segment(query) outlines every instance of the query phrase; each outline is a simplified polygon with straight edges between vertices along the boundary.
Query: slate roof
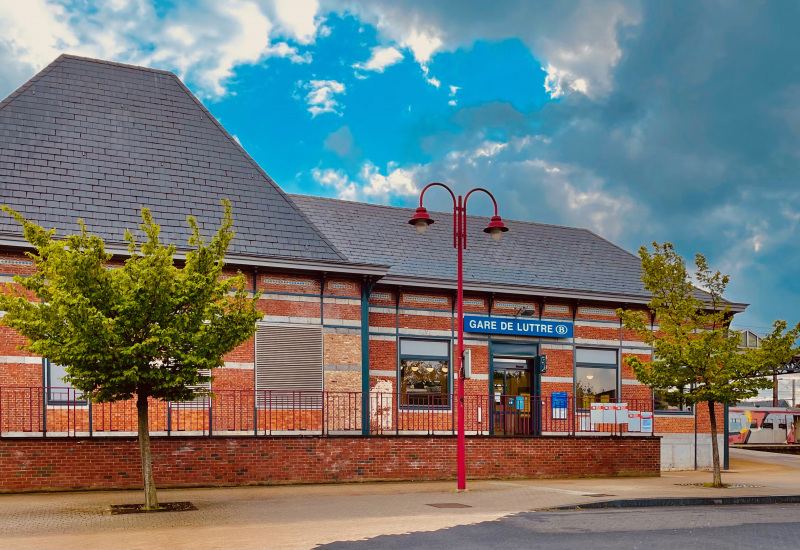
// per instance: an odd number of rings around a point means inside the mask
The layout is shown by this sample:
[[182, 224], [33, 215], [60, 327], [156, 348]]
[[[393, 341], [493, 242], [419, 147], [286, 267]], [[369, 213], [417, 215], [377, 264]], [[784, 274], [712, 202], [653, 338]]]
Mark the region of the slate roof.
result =
[[[493, 288], [500, 291], [499, 286], [528, 287], [532, 294], [540, 293], [546, 296], [568, 295], [575, 292], [588, 298], [592, 295], [614, 299], [647, 302], [650, 298], [641, 281], [641, 263], [638, 257], [585, 229], [509, 220], [503, 220], [509, 229], [500, 242], [494, 242], [483, 231], [489, 221], [486, 217], [468, 216], [468, 248], [464, 252], [464, 286]], [[391, 265], [386, 280], [406, 278], [422, 278], [453, 282], [456, 278], [457, 250], [453, 247], [452, 228], [452, 213], [429, 212], [435, 221], [424, 235], [418, 235], [408, 221], [414, 213], [412, 208], [402, 208], [291, 194], [292, 199], [326, 235], [342, 253], [352, 261]], [[707, 297], [698, 291], [698, 298]]]
[[[76, 219], [83, 218], [89, 229], [111, 243], [122, 242], [125, 228], [138, 228], [140, 207], [150, 208], [166, 242], [186, 246], [189, 235], [186, 217], [192, 214], [208, 235], [218, 228], [223, 209], [220, 200], [227, 197], [232, 201], [236, 234], [229, 253], [340, 262], [345, 260], [172, 72], [62, 55], [0, 103], [0, 200], [28, 218], [63, 235], [77, 231]], [[8, 216], [0, 213], [0, 236], [20, 237], [20, 226]]]

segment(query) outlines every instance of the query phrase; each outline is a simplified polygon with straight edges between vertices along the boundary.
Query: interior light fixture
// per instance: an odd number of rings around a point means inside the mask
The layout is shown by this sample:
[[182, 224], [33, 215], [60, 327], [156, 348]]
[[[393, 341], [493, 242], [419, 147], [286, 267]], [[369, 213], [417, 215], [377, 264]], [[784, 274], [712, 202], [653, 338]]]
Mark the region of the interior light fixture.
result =
[[419, 367], [417, 366], [412, 366], [411, 369], [413, 372], [417, 372], [419, 369]]

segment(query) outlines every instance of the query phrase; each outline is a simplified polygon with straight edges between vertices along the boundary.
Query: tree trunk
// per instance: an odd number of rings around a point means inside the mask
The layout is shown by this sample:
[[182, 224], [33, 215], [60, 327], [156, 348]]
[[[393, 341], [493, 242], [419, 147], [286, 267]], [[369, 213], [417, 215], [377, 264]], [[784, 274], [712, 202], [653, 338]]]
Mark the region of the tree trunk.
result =
[[778, 407], [779, 405], [778, 392], [778, 376], [776, 371], [773, 375], [773, 401], [772, 406], [774, 407]]
[[140, 394], [137, 397], [138, 423], [138, 435], [140, 446], [140, 452], [142, 468], [142, 476], [144, 487], [146, 509], [157, 509], [158, 505], [156, 488], [153, 475], [149, 431], [149, 427], [148, 400], [146, 395]]
[[718, 442], [717, 437], [717, 429], [715, 403], [712, 399], [708, 401], [712, 444], [713, 472], [713, 487], [723, 487], [721, 476]]

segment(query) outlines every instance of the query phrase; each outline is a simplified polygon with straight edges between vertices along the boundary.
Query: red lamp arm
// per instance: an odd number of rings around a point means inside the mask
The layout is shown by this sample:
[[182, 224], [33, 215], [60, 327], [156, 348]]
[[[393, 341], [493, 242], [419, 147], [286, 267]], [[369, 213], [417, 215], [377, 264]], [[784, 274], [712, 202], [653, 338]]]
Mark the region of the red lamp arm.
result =
[[430, 188], [436, 186], [446, 189], [452, 197], [454, 207], [453, 210], [453, 226], [454, 232], [453, 239], [454, 248], [457, 248], [457, 236], [459, 228], [458, 225], [458, 208], [455, 194], [449, 186], [439, 182], [434, 182], [425, 186], [421, 192], [420, 197], [420, 207], [423, 207], [423, 198], [426, 191]]

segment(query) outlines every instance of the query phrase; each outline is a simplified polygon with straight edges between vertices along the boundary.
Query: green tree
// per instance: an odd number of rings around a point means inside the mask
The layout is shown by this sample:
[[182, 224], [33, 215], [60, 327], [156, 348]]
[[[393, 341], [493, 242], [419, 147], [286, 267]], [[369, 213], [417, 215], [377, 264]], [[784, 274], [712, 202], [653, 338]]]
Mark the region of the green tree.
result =
[[648, 307], [659, 325], [655, 331], [651, 330], [651, 319], [640, 311], [617, 310], [625, 327], [636, 331], [642, 340], [653, 347], [654, 359], [646, 362], [635, 356], [624, 358], [639, 381], [665, 393], [670, 401], [682, 400], [689, 404], [707, 403], [711, 429], [713, 464], [713, 486], [722, 488], [717, 432], [716, 404], [733, 404], [758, 394], [758, 390], [771, 387], [771, 367], [755, 354], [740, 350], [740, 334], [729, 329], [732, 313], [722, 297], [730, 277], [710, 269], [704, 256], [698, 254], [695, 258], [695, 280], [704, 293], [693, 284], [684, 261], [669, 242], [662, 245], [654, 242], [652, 254], [645, 246], [638, 251], [642, 261], [644, 287], [653, 295]]
[[800, 355], [800, 347], [796, 347], [797, 340], [800, 335], [800, 321], [794, 328], [787, 330], [787, 321], [777, 320], [773, 324], [773, 331], [761, 339], [760, 348], [752, 352], [755, 358], [766, 368], [771, 370], [773, 377], [773, 406], [777, 406], [777, 372], [788, 364], [795, 356]]
[[[175, 245], [164, 246], [159, 240], [159, 226], [155, 224], [148, 209], [143, 209], [141, 228], [147, 239], [140, 246], [128, 230], [125, 234], [129, 255], [122, 267], [111, 269], [106, 265], [111, 259], [102, 239], [89, 233], [80, 219], [81, 232], [58, 241], [53, 230], [45, 230], [6, 207], [2, 208], [22, 225], [24, 237], [36, 251], [28, 254], [37, 269], [32, 276], [14, 278], [21, 289], [8, 285], [9, 293], [0, 293], [0, 308], [7, 312], [1, 321], [29, 339], [25, 349], [66, 367], [66, 381], [95, 403], [136, 400], [146, 509], [158, 508], [152, 465], [148, 420], [148, 398], [175, 401], [193, 400], [200, 390], [191, 389], [212, 379], [207, 373], [223, 364], [222, 356], [252, 336], [260, 314], [255, 306], [258, 296], [248, 297], [244, 275], [220, 281], [226, 251], [233, 237], [231, 205], [224, 200], [225, 214], [220, 229], [207, 244], [201, 236], [196, 220], [188, 218], [192, 234], [183, 268], [174, 264]], [[27, 299], [33, 294], [38, 301]]]

